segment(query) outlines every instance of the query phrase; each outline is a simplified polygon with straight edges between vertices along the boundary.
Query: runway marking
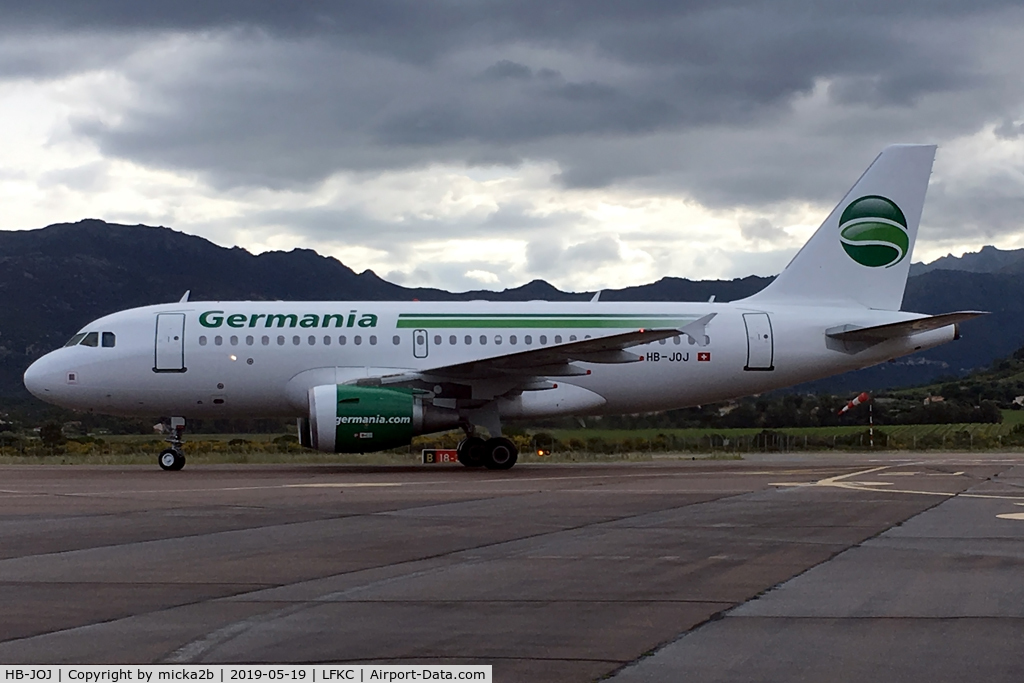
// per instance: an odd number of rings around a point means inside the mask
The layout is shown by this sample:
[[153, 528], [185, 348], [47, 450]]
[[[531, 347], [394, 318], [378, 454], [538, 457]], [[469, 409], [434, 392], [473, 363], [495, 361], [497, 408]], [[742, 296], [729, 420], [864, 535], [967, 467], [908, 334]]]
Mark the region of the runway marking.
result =
[[[15, 495], [49, 495], [75, 497], [126, 496], [149, 494], [206, 493], [245, 491], [276, 490], [295, 488], [359, 488], [451, 485], [452, 480], [413, 480], [406, 482], [356, 482], [348, 483], [336, 482], [279, 484], [255, 486], [221, 487], [211, 487], [175, 489], [124, 490], [81, 492], [63, 492], [50, 489], [41, 491], [0, 490], [0, 492]], [[644, 472], [625, 474], [514, 478], [508, 477], [474, 480], [475, 484], [550, 482], [570, 480], [575, 481], [601, 479], [618, 480], [640, 478], [691, 477], [709, 475], [707, 471], [665, 473], [656, 468], [651, 468]], [[791, 474], [800, 475], [813, 475], [831, 471], [837, 468], [812, 467], [805, 470], [798, 469], [782, 470], [748, 470], [715, 472], [715, 475], [754, 476]]]
[[404, 485], [401, 483], [372, 483], [367, 482], [363, 483], [322, 483], [300, 484], [293, 484], [283, 485], [279, 488], [347, 488], [370, 487], [398, 487]]
[[1017, 520], [1024, 521], [1024, 513], [1005, 513], [996, 515], [999, 519]]
[[851, 482], [843, 481], [852, 477], [860, 476], [890, 469], [891, 466], [881, 466], [826, 478], [811, 482], [785, 482], [771, 483], [772, 486], [789, 487], [826, 487], [864, 489], [865, 485], [857, 482]]
[[[961, 497], [986, 499], [1003, 500], [1024, 500], [1024, 496], [999, 495], [989, 494], [982, 494], [962, 493], [958, 495]], [[1016, 503], [1019, 505], [1024, 505], [1024, 503]], [[953, 496], [958, 494], [949, 494]]]
[[[883, 486], [891, 486], [893, 482], [865, 482], [845, 481], [849, 478], [887, 470], [889, 465], [823, 479], [815, 482], [783, 482], [769, 484], [773, 486], [792, 488], [817, 487], [827, 487], [872, 492], [936, 496], [951, 498], [955, 497], [1017, 501], [1024, 500], [1023, 496], [928, 491], [882, 488], [876, 488]], [[956, 472], [953, 476], [963, 475], [963, 472]], [[899, 473], [889, 473], [884, 476], [891, 476]], [[1024, 506], [1024, 503], [1015, 504]]]
[[881, 486], [890, 486], [893, 482], [863, 482], [845, 481], [850, 478], [885, 471], [893, 466], [881, 466], [838, 476], [831, 477], [810, 483], [789, 482], [773, 483], [774, 486], [789, 487], [820, 487], [835, 488], [871, 492], [898, 493], [952, 497], [958, 495], [955, 493], [920, 491], [897, 489], [875, 488]]
[[42, 491], [0, 491], [1, 492], [31, 495], [50, 495], [74, 497], [87, 497], [121, 495], [191, 493], [203, 493], [268, 490], [277, 490], [291, 488], [347, 488], [370, 487], [393, 487], [413, 485], [427, 485], [449, 483], [442, 481], [424, 481], [418, 482], [393, 483], [389, 482], [317, 483], [301, 484], [280, 484], [264, 486], [229, 487], [178, 489], [124, 490], [85, 492], [62, 492], [50, 490]]

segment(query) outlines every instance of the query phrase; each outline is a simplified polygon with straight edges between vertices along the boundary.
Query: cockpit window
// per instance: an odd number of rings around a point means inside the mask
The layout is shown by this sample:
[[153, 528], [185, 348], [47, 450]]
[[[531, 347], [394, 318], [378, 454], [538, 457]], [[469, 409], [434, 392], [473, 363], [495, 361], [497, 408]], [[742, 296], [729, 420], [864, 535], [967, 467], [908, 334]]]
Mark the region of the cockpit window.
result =
[[107, 348], [114, 347], [116, 342], [116, 338], [114, 333], [110, 332], [102, 332], [102, 346]]
[[74, 346], [80, 343], [86, 335], [86, 333], [77, 333], [63, 346], [68, 347]]
[[99, 334], [96, 332], [89, 332], [84, 337], [81, 342], [82, 345], [93, 347], [97, 347], [99, 344]]

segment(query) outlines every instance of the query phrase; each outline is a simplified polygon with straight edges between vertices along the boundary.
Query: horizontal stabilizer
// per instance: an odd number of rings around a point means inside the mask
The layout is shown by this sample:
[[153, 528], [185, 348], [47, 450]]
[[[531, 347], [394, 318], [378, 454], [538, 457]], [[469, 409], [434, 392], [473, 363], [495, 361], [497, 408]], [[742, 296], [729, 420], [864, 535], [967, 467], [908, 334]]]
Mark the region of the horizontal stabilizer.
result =
[[847, 326], [826, 331], [826, 336], [832, 339], [845, 342], [857, 342], [876, 343], [890, 339], [909, 336], [959, 323], [989, 313], [978, 311], [962, 311], [925, 317], [894, 323], [862, 328], [854, 328]]

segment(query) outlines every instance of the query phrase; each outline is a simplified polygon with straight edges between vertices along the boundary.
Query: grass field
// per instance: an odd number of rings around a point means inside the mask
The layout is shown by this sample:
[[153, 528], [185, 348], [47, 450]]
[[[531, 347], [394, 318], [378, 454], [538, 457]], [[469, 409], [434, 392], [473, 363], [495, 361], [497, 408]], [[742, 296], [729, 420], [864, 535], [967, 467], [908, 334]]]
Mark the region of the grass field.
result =
[[[770, 450], [792, 450], [867, 449], [872, 446], [868, 425], [834, 427], [780, 428], [766, 431], [758, 428], [718, 429], [714, 428], [614, 430], [588, 429], [556, 429], [548, 432], [555, 441], [553, 449], [619, 451], [656, 451], [675, 450], [690, 452], [746, 452]], [[925, 425], [883, 425], [874, 427], [874, 448], [897, 450], [962, 449], [988, 449], [1024, 447], [1024, 434], [1013, 430], [1024, 422], [1024, 411], [1007, 411], [1002, 423], [964, 423]]]
[[[636, 430], [562, 429], [529, 432], [512, 437], [521, 451], [520, 462], [589, 462], [616, 460], [649, 460], [656, 456], [732, 458], [751, 452], [776, 451], [868, 450], [871, 446], [867, 425], [835, 427], [782, 428], [765, 431], [759, 428], [725, 429], [640, 429]], [[417, 463], [421, 449], [430, 447], [453, 448], [462, 434], [457, 431], [433, 436], [417, 437], [410, 447], [375, 454], [325, 454], [299, 447], [294, 436], [267, 434], [240, 435], [236, 434], [192, 435], [186, 446], [186, 457], [191, 464], [264, 463], [327, 464], [361, 464], [376, 465]], [[1024, 448], [1024, 429], [1014, 430], [1024, 423], [1024, 411], [1004, 411], [1002, 424], [978, 423], [875, 426], [873, 447], [880, 450], [980, 450]], [[0, 464], [153, 464], [165, 444], [159, 437], [136, 435], [103, 436], [94, 440], [71, 440], [57, 448], [45, 449], [36, 438], [14, 446], [0, 444]], [[537, 446], [550, 451], [539, 457]]]
[[[638, 440], [651, 440], [661, 435], [686, 439], [695, 439], [719, 436], [738, 438], [755, 436], [764, 430], [755, 428], [715, 429], [692, 428], [688, 429], [659, 429], [613, 430], [585, 429], [574, 430], [556, 429], [547, 431], [562, 442], [575, 438], [585, 440], [597, 438], [609, 441]], [[956, 423], [941, 425], [911, 425], [875, 426], [875, 431], [888, 434], [893, 437], [906, 438], [950, 435], [965, 431], [973, 435], [995, 437], [1008, 435], [1014, 425], [998, 424]], [[795, 436], [821, 437], [846, 436], [864, 432], [869, 426], [858, 426], [793, 428], [778, 428], [770, 431]]]

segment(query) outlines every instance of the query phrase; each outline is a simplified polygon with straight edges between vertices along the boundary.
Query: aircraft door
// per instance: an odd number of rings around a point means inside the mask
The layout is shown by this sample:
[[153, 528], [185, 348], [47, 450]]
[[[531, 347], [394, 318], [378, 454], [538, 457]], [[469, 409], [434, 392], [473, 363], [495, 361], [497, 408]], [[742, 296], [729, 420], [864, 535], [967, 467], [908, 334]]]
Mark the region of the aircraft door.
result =
[[184, 336], [185, 314], [181, 313], [157, 314], [155, 348], [155, 363], [153, 368], [154, 372], [186, 372], [184, 361]]
[[422, 329], [418, 329], [413, 331], [413, 354], [415, 358], [426, 358], [428, 355], [428, 351], [429, 339], [427, 331]]
[[769, 371], [774, 370], [773, 363], [774, 346], [772, 328], [768, 313], [744, 313], [743, 317], [747, 335], [747, 363], [743, 370], [752, 371]]

